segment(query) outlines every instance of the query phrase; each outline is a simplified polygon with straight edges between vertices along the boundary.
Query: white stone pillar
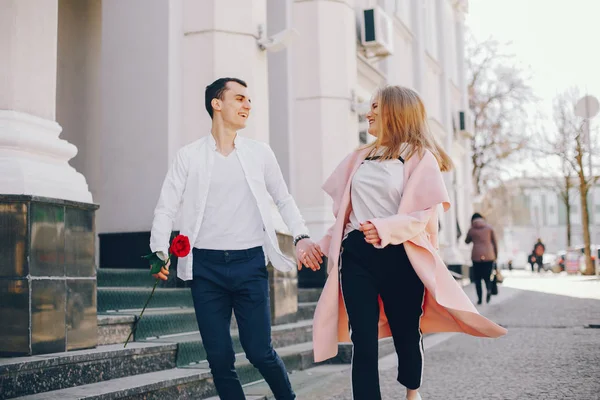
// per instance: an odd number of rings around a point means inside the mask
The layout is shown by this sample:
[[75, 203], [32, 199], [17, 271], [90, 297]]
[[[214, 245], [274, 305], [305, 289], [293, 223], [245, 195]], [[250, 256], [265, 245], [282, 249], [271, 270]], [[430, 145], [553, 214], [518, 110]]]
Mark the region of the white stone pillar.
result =
[[247, 82], [252, 102], [252, 109], [247, 128], [239, 133], [245, 136], [267, 142], [269, 138], [267, 58], [266, 51], [258, 49], [257, 40], [260, 25], [266, 27], [267, 0], [183, 0], [183, 79], [184, 83], [183, 94], [183, 122], [184, 140], [188, 142], [208, 134], [211, 126], [210, 118], [205, 108], [204, 95], [205, 87], [219, 77], [237, 77]]
[[[467, 74], [465, 56], [465, 17], [467, 10], [465, 2], [461, 2], [455, 6], [455, 13], [456, 21], [455, 25], [458, 54], [457, 58], [458, 84], [462, 94], [461, 101], [461, 111], [465, 112], [467, 118], [470, 112], [467, 85]], [[472, 173], [473, 168], [472, 159], [472, 148], [469, 138], [463, 138], [465, 151], [463, 162], [463, 182], [464, 198], [468, 199], [463, 206], [463, 218], [466, 222], [470, 222], [470, 218], [473, 212], [473, 204], [471, 200], [474, 194], [474, 185]], [[466, 131], [472, 133], [472, 126], [466, 125]], [[469, 117], [465, 120], [469, 121]]]
[[425, 22], [424, 9], [425, 5], [423, 0], [413, 0], [412, 10], [413, 20], [413, 31], [415, 39], [413, 43], [414, 77], [414, 89], [419, 92], [422, 98], [424, 99], [425, 93], [424, 94], [425, 86], [423, 80], [425, 73], [425, 48], [426, 44], [425, 29], [426, 29]]
[[0, 168], [0, 193], [34, 195], [89, 203], [93, 200], [84, 177], [67, 162], [77, 154], [77, 147], [59, 138], [62, 128], [55, 120], [56, 96], [58, 0], [48, 0], [41, 2], [34, 0], [4, 0], [0, 5], [0, 52], [2, 59], [0, 66]]
[[172, 85], [170, 72], [176, 73], [177, 58], [171, 56], [171, 7], [179, 1], [145, 0], [103, 0], [102, 4], [101, 111], [102, 138], [92, 138], [90, 154], [97, 158], [98, 172], [91, 176], [98, 179], [90, 183], [97, 193], [97, 199], [101, 206], [97, 213], [97, 225], [99, 233], [150, 231], [154, 211], [164, 176], [179, 145], [177, 139], [180, 133], [172, 130], [172, 124], [177, 122], [177, 115], [171, 108], [173, 101], [171, 92], [178, 87]]
[[293, 78], [295, 95], [292, 145], [295, 161], [292, 177], [295, 198], [314, 237], [319, 239], [333, 220], [329, 198], [322, 192], [321, 185], [341, 160], [359, 144], [357, 116], [351, 110], [351, 91], [356, 85], [357, 68], [356, 37], [356, 19], [353, 1], [329, 0], [310, 0], [293, 3], [293, 26], [301, 36], [293, 46]]
[[[269, 142], [278, 159], [284, 178], [291, 192], [295, 193], [294, 183], [291, 179], [292, 171], [295, 166], [295, 154], [292, 144], [294, 105], [293, 81], [292, 77], [293, 53], [295, 43], [291, 43], [286, 49], [276, 52], [268, 53], [269, 121], [270, 135]], [[292, 28], [292, 16], [293, 0], [268, 0], [267, 23], [267, 34], [272, 35]]]
[[[442, 45], [447, 38], [446, 34], [449, 21], [446, 20], [444, 10], [447, 0], [436, 0], [436, 12], [438, 43], [439, 62], [442, 68], [440, 80], [441, 98], [441, 122], [446, 133], [445, 143], [442, 144], [448, 154], [453, 155], [454, 142], [455, 138], [452, 125], [452, 110], [450, 98], [450, 88], [449, 63], [452, 58], [448, 56], [446, 46]], [[456, 201], [454, 175], [457, 171], [451, 171], [444, 174], [444, 178], [447, 188], [452, 206], [444, 215], [442, 222], [442, 233], [446, 238], [447, 247], [443, 251], [443, 255], [444, 261], [448, 264], [462, 264], [462, 258], [458, 251], [456, 238], [457, 234], [456, 222], [457, 210], [458, 205]]]

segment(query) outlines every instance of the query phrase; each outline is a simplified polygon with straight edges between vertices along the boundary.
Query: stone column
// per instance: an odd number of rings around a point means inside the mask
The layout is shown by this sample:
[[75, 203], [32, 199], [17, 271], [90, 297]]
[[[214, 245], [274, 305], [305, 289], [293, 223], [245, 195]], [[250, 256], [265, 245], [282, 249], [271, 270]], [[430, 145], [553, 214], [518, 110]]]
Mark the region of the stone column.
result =
[[425, 74], [425, 34], [424, 3], [422, 0], [418, 0], [413, 3], [412, 11], [413, 21], [413, 31], [415, 39], [413, 43], [414, 75], [414, 89], [420, 93], [422, 97], [426, 94], [424, 93], [425, 87], [423, 82], [423, 78]]
[[258, 48], [257, 41], [260, 27], [266, 28], [267, 5], [266, 0], [183, 0], [183, 80], [185, 84], [183, 88], [183, 123], [184, 141], [188, 142], [208, 134], [210, 129], [210, 118], [205, 109], [204, 98], [205, 87], [216, 79], [222, 77], [237, 77], [247, 82], [253, 106], [247, 128], [239, 133], [245, 136], [267, 142], [269, 138], [267, 58], [266, 52]]
[[333, 221], [330, 202], [320, 187], [324, 181], [343, 158], [359, 145], [357, 115], [351, 110], [351, 93], [356, 85], [357, 68], [356, 31], [356, 19], [353, 1], [324, 1], [310, 0], [293, 3], [293, 26], [300, 34], [299, 40], [294, 44], [292, 70], [295, 96], [292, 146], [294, 150], [295, 163], [292, 178], [295, 196], [313, 236], [320, 238]]
[[59, 138], [62, 128], [55, 120], [56, 100], [58, 0], [39, 2], [32, 0], [4, 0], [0, 6], [0, 51], [2, 55], [0, 89], [0, 172], [0, 194], [25, 194], [92, 203], [92, 197], [88, 189], [85, 177], [67, 163], [77, 154], [77, 147]]
[[[295, 161], [290, 173], [294, 194], [313, 237], [319, 239], [333, 222], [330, 200], [321, 189], [323, 182], [344, 157], [359, 145], [357, 115], [351, 110], [351, 94], [356, 85], [357, 74], [356, 23], [354, 1], [323, 1], [310, 0], [295, 2], [293, 8], [293, 28], [299, 32], [301, 38], [293, 45], [292, 71], [295, 98], [293, 104], [293, 134], [291, 141]], [[308, 269], [300, 273], [299, 286], [321, 286], [325, 279], [325, 267], [317, 275]]]
[[[467, 117], [470, 113], [468, 100], [465, 54], [464, 55], [465, 43], [465, 15], [467, 11], [466, 2], [458, 2], [455, 8], [456, 24], [455, 22], [457, 49], [459, 50], [457, 58], [458, 80], [459, 87], [462, 93], [461, 104], [461, 111], [464, 111]], [[461, 138], [464, 142], [465, 153], [463, 163], [463, 182], [465, 199], [473, 199], [474, 193], [472, 171], [472, 152], [470, 138]], [[467, 200], [463, 206], [463, 221], [468, 222], [473, 212], [473, 203], [469, 200]], [[467, 124], [466, 131], [472, 133], [472, 125]], [[465, 119], [470, 122], [470, 117]]]
[[58, 1], [6, 0], [0, 4], [0, 53], [3, 57], [0, 74], [0, 205], [0, 302], [1, 306], [0, 355], [26, 355], [59, 352], [96, 346], [97, 342], [94, 213], [95, 208], [85, 178], [67, 163], [78, 152], [75, 146], [59, 138], [62, 128], [55, 120], [56, 98]]
[[[453, 131], [451, 115], [452, 115], [452, 109], [450, 101], [450, 93], [449, 58], [447, 51], [446, 46], [442, 45], [446, 36], [445, 34], [448, 22], [444, 15], [445, 0], [436, 0], [436, 17], [438, 29], [438, 49], [440, 58], [439, 62], [442, 68], [441, 77], [441, 122], [446, 133], [445, 143], [442, 144], [448, 154], [453, 155], [453, 151], [455, 136]], [[448, 212], [444, 213], [442, 223], [443, 229], [442, 233], [445, 237], [448, 245], [443, 251], [442, 256], [447, 265], [458, 265], [462, 264], [462, 258], [458, 251], [456, 236], [457, 232], [456, 223], [456, 210], [458, 206], [456, 199], [454, 188], [455, 183], [454, 178], [455, 171], [444, 173], [444, 178], [452, 206]]]

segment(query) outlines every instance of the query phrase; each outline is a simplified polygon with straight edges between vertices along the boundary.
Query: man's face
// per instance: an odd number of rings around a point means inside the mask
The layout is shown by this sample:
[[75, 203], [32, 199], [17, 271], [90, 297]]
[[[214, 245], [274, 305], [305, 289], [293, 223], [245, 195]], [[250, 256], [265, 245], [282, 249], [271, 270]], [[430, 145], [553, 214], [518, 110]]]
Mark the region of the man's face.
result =
[[214, 110], [220, 112], [220, 115], [226, 127], [236, 130], [245, 128], [247, 120], [250, 116], [251, 104], [247, 88], [236, 82], [231, 81], [226, 84], [227, 90], [224, 92], [222, 100], [217, 99], [213, 99], [213, 106]]

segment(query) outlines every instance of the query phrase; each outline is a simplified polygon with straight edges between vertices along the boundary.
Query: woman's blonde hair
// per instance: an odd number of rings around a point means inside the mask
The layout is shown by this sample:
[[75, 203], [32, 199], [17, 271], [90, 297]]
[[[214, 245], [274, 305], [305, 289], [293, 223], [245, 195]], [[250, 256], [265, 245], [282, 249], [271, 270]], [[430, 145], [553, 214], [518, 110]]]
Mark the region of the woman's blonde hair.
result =
[[[441, 171], [448, 171], [453, 168], [453, 164], [449, 156], [438, 143], [427, 125], [427, 114], [422, 100], [414, 90], [399, 86], [385, 86], [378, 90], [374, 97], [378, 105], [378, 131], [377, 140], [365, 147], [371, 149], [369, 156], [380, 154], [382, 160], [389, 159], [395, 159], [402, 155], [406, 161], [417, 152], [422, 156], [424, 150], [428, 149], [432, 152], [438, 162]], [[383, 149], [383, 154], [379, 153]]]

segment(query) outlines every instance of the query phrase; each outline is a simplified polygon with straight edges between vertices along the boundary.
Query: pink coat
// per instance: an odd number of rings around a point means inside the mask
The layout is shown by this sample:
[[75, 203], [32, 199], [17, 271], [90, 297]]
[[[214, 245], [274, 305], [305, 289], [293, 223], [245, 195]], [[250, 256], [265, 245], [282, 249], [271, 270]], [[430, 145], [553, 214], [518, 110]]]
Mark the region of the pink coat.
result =
[[[424, 284], [426, 291], [421, 326], [422, 332], [462, 332], [475, 336], [497, 338], [507, 333], [506, 329], [480, 315], [465, 293], [452, 276], [437, 252], [438, 219], [435, 210], [441, 203], [446, 211], [450, 206], [449, 199], [437, 161], [431, 152], [425, 151], [422, 158], [417, 153], [405, 162], [404, 191], [397, 215], [391, 217], [370, 220], [376, 227], [383, 246], [404, 243], [405, 249], [413, 267]], [[350, 187], [352, 177], [368, 153], [365, 149], [355, 151], [345, 158], [323, 185], [323, 189], [333, 198], [333, 211], [337, 220], [318, 244], [328, 257], [328, 277], [316, 309], [313, 322], [314, 360], [318, 362], [336, 356], [339, 342], [350, 342], [347, 316], [340, 288], [338, 265], [343, 232], [351, 212]], [[390, 337], [391, 332], [380, 300], [379, 338]]]

